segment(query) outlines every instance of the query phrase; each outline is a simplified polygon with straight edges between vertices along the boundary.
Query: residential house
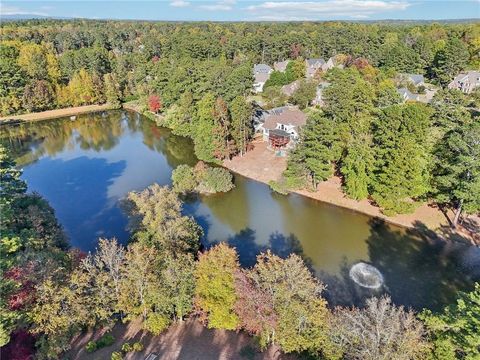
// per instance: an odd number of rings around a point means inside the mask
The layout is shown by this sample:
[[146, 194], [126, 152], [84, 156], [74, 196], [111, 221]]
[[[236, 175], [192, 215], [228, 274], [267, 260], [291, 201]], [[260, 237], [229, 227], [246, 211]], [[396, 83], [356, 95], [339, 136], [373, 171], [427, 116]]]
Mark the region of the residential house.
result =
[[305, 73], [307, 78], [312, 78], [318, 70], [319, 71], [323, 70], [323, 68], [322, 68], [326, 63], [324, 59], [320, 58], [315, 58], [313, 59], [306, 59], [306, 71]]
[[425, 86], [425, 83], [424, 76], [420, 74], [415, 74], [401, 73], [400, 75], [399, 73], [400, 80], [403, 81], [413, 84], [415, 87], [424, 86]]
[[266, 81], [269, 79], [270, 75], [273, 70], [269, 65], [263, 64], [255, 64], [254, 67], [253, 71], [254, 77], [254, 82], [253, 86], [256, 93], [258, 93], [263, 91], [263, 87]]
[[325, 72], [335, 67], [335, 61], [333, 57], [330, 57], [326, 63], [322, 66], [322, 70]]
[[401, 88], [396, 90], [399, 93], [403, 100], [403, 102], [412, 101], [419, 101], [420, 99], [420, 98], [419, 94], [415, 94], [406, 88]]
[[282, 93], [288, 97], [291, 97], [299, 87], [300, 85], [300, 80], [295, 80], [295, 81], [289, 84], [282, 86], [281, 89]]
[[460, 90], [464, 93], [468, 94], [472, 92], [475, 88], [480, 87], [480, 71], [473, 71], [469, 71], [463, 72], [456, 76], [453, 81], [448, 84], [448, 89], [456, 89]]
[[276, 149], [293, 147], [299, 138], [299, 129], [306, 124], [306, 115], [296, 107], [280, 107], [282, 108], [271, 109], [265, 119], [263, 126], [263, 137], [264, 141], [268, 141], [270, 147]]
[[275, 62], [274, 65], [274, 70], [277, 71], [281, 72], [285, 72], [288, 64], [289, 62], [289, 60], [285, 60], [280, 62]]
[[311, 59], [307, 59], [306, 62], [306, 77], [308, 78], [312, 78], [315, 74], [316, 72], [321, 70], [321, 71], [325, 72], [335, 67], [335, 61], [333, 57], [330, 57], [327, 62], [323, 58]]
[[331, 83], [327, 82], [323, 81], [318, 84], [316, 92], [316, 96], [314, 100], [312, 102], [313, 105], [322, 106], [324, 105], [323, 92], [330, 84]]

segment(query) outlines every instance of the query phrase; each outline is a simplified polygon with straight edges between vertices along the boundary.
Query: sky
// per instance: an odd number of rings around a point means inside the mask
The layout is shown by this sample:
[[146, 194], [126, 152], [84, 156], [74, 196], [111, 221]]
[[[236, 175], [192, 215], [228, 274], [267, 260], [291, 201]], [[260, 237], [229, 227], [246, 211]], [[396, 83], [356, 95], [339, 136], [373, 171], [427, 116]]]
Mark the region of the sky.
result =
[[192, 21], [206, 20], [213, 21], [289, 21], [312, 20], [371, 20], [394, 19], [429, 20], [475, 18], [480, 18], [480, 0], [293, 0], [152, 0], [148, 1], [114, 0], [101, 0], [91, 1], [77, 0], [38, 1], [0, 0], [0, 15], [22, 15], [29, 14], [41, 16], [62, 17], [74, 17], [96, 19], [128, 19], [147, 20]]

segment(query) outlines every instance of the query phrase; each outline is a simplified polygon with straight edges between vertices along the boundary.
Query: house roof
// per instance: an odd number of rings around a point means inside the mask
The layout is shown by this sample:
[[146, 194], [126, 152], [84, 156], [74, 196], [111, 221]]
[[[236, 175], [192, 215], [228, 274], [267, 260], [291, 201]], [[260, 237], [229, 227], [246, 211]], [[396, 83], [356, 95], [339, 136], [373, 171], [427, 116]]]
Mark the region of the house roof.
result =
[[424, 76], [420, 74], [410, 74], [404, 73], [399, 75], [407, 79], [413, 83], [416, 86], [425, 82], [424, 80]]
[[264, 83], [269, 79], [270, 75], [269, 73], [255, 73], [254, 78], [255, 76], [255, 83]]
[[296, 127], [300, 127], [306, 124], [306, 115], [301, 111], [295, 108], [290, 108], [283, 111], [279, 114], [272, 114], [266, 117], [264, 128], [271, 130], [276, 128], [277, 124], [292, 125]]
[[279, 129], [273, 129], [269, 131], [269, 135], [271, 135], [283, 137], [290, 137], [290, 134], [283, 130]]
[[273, 115], [279, 115], [283, 112], [289, 109], [291, 107], [287, 106], [281, 106], [283, 107], [278, 107], [270, 109], [268, 112], [268, 114]]
[[314, 66], [320, 66], [324, 64], [325, 64], [325, 60], [321, 58], [314, 58], [312, 59], [308, 59], [306, 60], [307, 64], [307, 66], [311, 67]]
[[478, 71], [466, 71], [468, 72], [463, 72], [456, 76], [453, 81], [458, 83], [462, 82], [463, 83], [468, 81], [469, 83], [474, 84], [480, 85], [480, 72]]
[[292, 96], [294, 92], [298, 89], [300, 82], [300, 80], [297, 80], [289, 84], [282, 86], [282, 88], [281, 89], [284, 94], [288, 96]]
[[254, 74], [261, 73], [267, 74], [271, 72], [272, 70], [272, 69], [269, 65], [265, 64], [255, 64], [253, 70]]
[[411, 92], [406, 88], [401, 88], [396, 91], [401, 95], [404, 100], [418, 100], [418, 95]]
[[287, 66], [289, 62], [289, 60], [285, 60], [280, 62], [275, 62], [274, 65], [274, 70], [283, 72], [286, 71]]

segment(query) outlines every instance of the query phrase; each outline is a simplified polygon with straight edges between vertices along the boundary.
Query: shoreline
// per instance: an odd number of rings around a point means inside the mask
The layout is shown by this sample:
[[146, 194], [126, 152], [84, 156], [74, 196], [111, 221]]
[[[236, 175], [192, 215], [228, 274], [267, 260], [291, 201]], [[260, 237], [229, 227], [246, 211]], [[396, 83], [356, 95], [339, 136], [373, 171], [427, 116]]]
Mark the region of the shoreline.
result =
[[112, 110], [116, 108], [109, 104], [102, 104], [100, 105], [86, 105], [82, 106], [48, 110], [47, 111], [30, 113], [18, 115], [12, 115], [0, 117], [0, 124], [6, 124], [13, 123], [17, 121], [23, 121], [27, 122], [32, 121], [39, 121], [53, 119], [62, 117], [73, 116], [96, 112], [101, 111]]
[[[390, 224], [404, 228], [413, 229], [416, 222], [420, 222], [428, 229], [434, 232], [438, 236], [445, 239], [445, 232], [462, 237], [478, 247], [480, 243], [480, 237], [472, 231], [451, 231], [449, 221], [444, 213], [428, 204], [421, 204], [414, 213], [397, 215], [393, 217], [389, 217], [381, 213], [380, 208], [373, 205], [367, 200], [358, 201], [347, 198], [341, 189], [340, 178], [334, 177], [318, 185], [320, 186], [314, 193], [307, 190], [291, 190], [290, 192], [310, 199], [382, 220]], [[286, 166], [286, 157], [276, 157], [273, 152], [266, 150], [266, 143], [253, 139], [254, 149], [248, 152], [243, 156], [237, 156], [229, 160], [222, 161], [223, 166], [234, 173], [267, 185], [271, 180], [278, 181]], [[116, 109], [108, 103], [100, 105], [90, 105], [51, 110], [42, 112], [0, 117], [0, 125], [13, 123], [17, 120], [28, 122], [45, 120]], [[135, 112], [141, 115], [146, 116], [140, 110], [135, 100], [131, 102], [122, 104], [121, 109]], [[480, 216], [471, 216], [472, 221], [480, 228]], [[151, 117], [147, 116], [151, 121], [161, 120], [161, 116], [153, 113]], [[449, 218], [454, 215], [450, 211]]]
[[[453, 218], [453, 212], [449, 211], [447, 215], [431, 204], [427, 203], [421, 204], [412, 214], [401, 214], [391, 217], [384, 215], [379, 208], [371, 204], [369, 200], [363, 200], [359, 201], [347, 198], [341, 188], [341, 179], [336, 176], [319, 184], [317, 191], [313, 192], [304, 189], [288, 191], [298, 195], [317, 201], [378, 219], [393, 225], [408, 229], [414, 229], [417, 222], [423, 224], [427, 229], [432, 231], [439, 237], [443, 239], [458, 237], [462, 238], [477, 247], [480, 240], [474, 231], [470, 231], [462, 227], [463, 231], [453, 231], [450, 227], [449, 218]], [[253, 140], [255, 148], [247, 153], [243, 157], [237, 156], [222, 163], [223, 166], [234, 173], [255, 181], [268, 185], [269, 181], [278, 181], [286, 165], [286, 158], [278, 158], [270, 151], [266, 149], [265, 143]], [[468, 217], [480, 227], [480, 219], [477, 215]]]

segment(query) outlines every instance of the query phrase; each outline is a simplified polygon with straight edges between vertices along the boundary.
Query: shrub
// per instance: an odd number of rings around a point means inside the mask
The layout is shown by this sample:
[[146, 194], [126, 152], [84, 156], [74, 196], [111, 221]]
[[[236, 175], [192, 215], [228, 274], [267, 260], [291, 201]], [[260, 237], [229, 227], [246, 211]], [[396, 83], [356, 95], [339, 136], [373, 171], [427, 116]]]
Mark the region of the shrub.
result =
[[144, 347], [144, 345], [140, 342], [136, 342], [134, 343], [133, 344], [132, 349], [134, 350], [131, 350], [135, 352], [139, 352], [143, 351]]
[[234, 187], [232, 174], [227, 170], [223, 168], [218, 168], [208, 167], [203, 176], [199, 181], [199, 189], [203, 192], [209, 193], [226, 192], [230, 190]]
[[128, 342], [123, 344], [121, 349], [123, 353], [134, 352], [140, 352], [143, 350], [144, 346], [141, 342], [136, 342], [132, 344]]
[[94, 341], [89, 341], [86, 346], [85, 349], [88, 353], [91, 353], [97, 350], [97, 343]]
[[170, 319], [166, 316], [162, 314], [154, 313], [153, 313], [149, 315], [144, 324], [146, 330], [150, 332], [154, 335], [158, 335], [167, 328], [170, 324]]
[[127, 342], [122, 345], [121, 349], [123, 353], [127, 353], [133, 351], [133, 347], [131, 343]]
[[233, 177], [229, 171], [223, 168], [211, 167], [200, 161], [194, 168], [187, 165], [180, 165], [173, 171], [172, 176], [173, 188], [175, 192], [182, 193], [196, 192], [203, 193], [208, 193], [227, 192], [233, 188], [234, 188]]
[[97, 342], [97, 349], [103, 348], [104, 347], [111, 346], [115, 341], [115, 339], [113, 335], [109, 334], [106, 334], [100, 338]]
[[111, 360], [122, 360], [123, 358], [122, 354], [120, 352], [116, 351], [111, 354]]
[[109, 334], [106, 334], [100, 338], [96, 341], [89, 341], [86, 346], [85, 348], [88, 353], [90, 353], [104, 347], [111, 346], [115, 341], [115, 339], [113, 335]]
[[198, 185], [198, 182], [193, 168], [187, 165], [179, 165], [172, 173], [172, 177], [173, 187], [174, 191], [180, 193], [186, 193], [195, 191]]
[[286, 188], [284, 183], [283, 182], [279, 182], [272, 180], [268, 182], [268, 184], [273, 191], [283, 195], [287, 195], [288, 194], [288, 190]]

